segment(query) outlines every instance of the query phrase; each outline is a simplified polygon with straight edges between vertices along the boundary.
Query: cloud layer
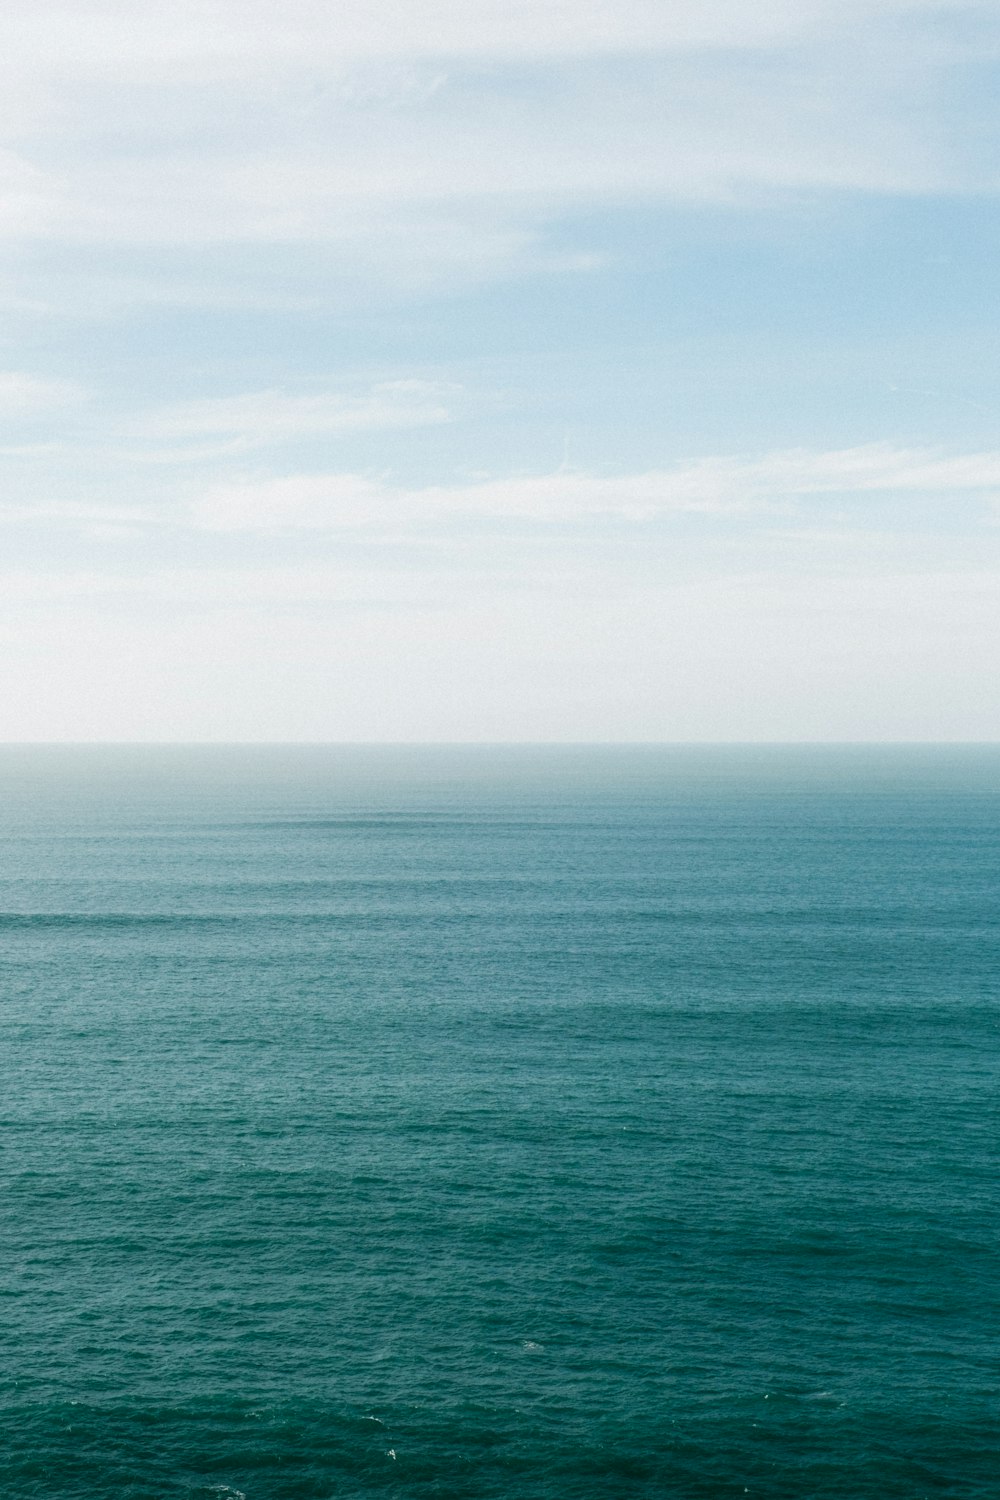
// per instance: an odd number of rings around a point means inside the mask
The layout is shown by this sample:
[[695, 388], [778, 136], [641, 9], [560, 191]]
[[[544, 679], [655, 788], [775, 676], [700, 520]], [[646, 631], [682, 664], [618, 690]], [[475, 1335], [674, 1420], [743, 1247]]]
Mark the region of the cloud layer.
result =
[[0, 241], [103, 247], [328, 244], [346, 264], [402, 276], [407, 240], [417, 239], [424, 277], [465, 263], [473, 276], [519, 266], [548, 225], [571, 205], [657, 200], [740, 202], [750, 195], [823, 190], [914, 193], [995, 188], [990, 115], [985, 98], [977, 132], [954, 129], [974, 108], [962, 71], [984, 53], [1000, 38], [999, 8], [915, 0], [752, 4], [632, 3], [444, 3], [320, 5], [300, 2], [288, 6], [212, 4], [135, 8], [111, 4], [14, 6], [0, 71], [4, 102], [0, 117]]
[[722, 738], [1000, 735], [995, 709], [1000, 472], [995, 433], [996, 108], [1000, 0], [291, 0], [11, 1], [0, 68], [0, 738]]
[[415, 525], [479, 518], [566, 524], [602, 518], [637, 523], [676, 513], [720, 514], [754, 512], [788, 515], [790, 501], [811, 496], [902, 495], [916, 493], [932, 496], [937, 505], [965, 492], [1000, 494], [1000, 452], [945, 456], [929, 451], [897, 450], [886, 444], [819, 453], [800, 450], [773, 453], [758, 459], [708, 458], [670, 470], [607, 477], [570, 471], [409, 490], [356, 474], [308, 474], [215, 486], [194, 504], [195, 525], [218, 531], [365, 528], [404, 530]]

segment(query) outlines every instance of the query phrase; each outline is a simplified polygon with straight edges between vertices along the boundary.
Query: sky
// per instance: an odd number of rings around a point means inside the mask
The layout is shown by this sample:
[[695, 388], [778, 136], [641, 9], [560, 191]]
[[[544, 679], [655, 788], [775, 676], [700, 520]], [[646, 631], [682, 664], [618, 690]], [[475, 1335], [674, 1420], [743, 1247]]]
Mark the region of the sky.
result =
[[145, 0], [6, 0], [0, 45], [0, 741], [955, 741], [1000, 739], [1000, 110], [1000, 0]]

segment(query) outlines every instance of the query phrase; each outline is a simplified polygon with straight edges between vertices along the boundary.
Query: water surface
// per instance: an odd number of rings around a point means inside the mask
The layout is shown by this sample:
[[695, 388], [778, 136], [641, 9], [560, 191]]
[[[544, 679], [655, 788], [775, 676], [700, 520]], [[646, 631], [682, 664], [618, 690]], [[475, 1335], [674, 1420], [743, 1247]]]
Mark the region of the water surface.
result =
[[378, 1496], [545, 1500], [604, 1496], [856, 1500], [996, 1496], [1000, 1253], [997, 1236], [1000, 751], [993, 749], [16, 748], [0, 749], [0, 1169], [4, 1500], [146, 1500]]

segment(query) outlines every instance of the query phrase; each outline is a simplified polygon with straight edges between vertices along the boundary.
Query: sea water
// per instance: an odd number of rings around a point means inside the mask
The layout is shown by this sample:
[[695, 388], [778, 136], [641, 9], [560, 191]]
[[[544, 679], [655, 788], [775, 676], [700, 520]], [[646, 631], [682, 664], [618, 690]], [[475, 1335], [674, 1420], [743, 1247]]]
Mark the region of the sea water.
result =
[[989, 748], [16, 748], [0, 750], [0, 1142], [0, 1493], [4, 1500], [245, 1500], [378, 1496], [526, 1500], [615, 1497], [889, 1500], [1000, 1495], [997, 1424], [1000, 1257], [997, 1228], [1000, 751]]

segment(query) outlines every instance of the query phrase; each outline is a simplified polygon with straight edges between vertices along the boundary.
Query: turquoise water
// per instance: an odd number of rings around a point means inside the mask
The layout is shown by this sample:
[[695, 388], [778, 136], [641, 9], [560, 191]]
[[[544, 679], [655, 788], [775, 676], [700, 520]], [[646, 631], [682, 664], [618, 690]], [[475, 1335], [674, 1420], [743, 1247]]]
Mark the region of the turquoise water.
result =
[[294, 1497], [653, 1497], [876, 1500], [996, 1496], [1000, 1271], [997, 1224], [1000, 751], [993, 749], [0, 749], [2, 1436], [3, 1500], [285, 1500]]

